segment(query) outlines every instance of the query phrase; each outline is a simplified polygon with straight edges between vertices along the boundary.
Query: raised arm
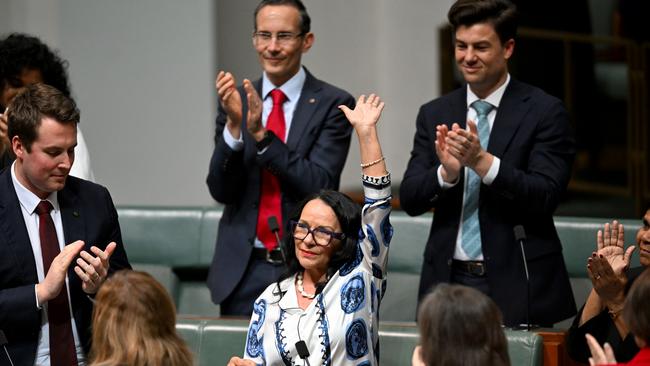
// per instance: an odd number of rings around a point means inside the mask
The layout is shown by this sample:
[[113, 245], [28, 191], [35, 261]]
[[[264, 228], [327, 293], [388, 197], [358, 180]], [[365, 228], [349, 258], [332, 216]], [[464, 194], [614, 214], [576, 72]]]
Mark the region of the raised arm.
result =
[[343, 111], [353, 127], [355, 131], [359, 141], [361, 161], [361, 167], [365, 175], [377, 177], [383, 176], [387, 174], [385, 162], [379, 141], [376, 127], [382, 111], [385, 105], [376, 94], [371, 94], [366, 100], [365, 95], [361, 95], [358, 100], [354, 111], [344, 105], [338, 107]]
[[376, 127], [384, 105], [380, 98], [372, 93], [367, 99], [362, 95], [358, 100], [354, 111], [346, 107], [341, 107], [354, 129], [359, 140], [361, 163], [360, 165], [363, 173], [363, 182], [365, 198], [365, 202], [362, 212], [362, 228], [363, 234], [359, 248], [363, 251], [364, 265], [376, 278], [383, 278], [387, 262], [389, 245], [393, 230], [388, 219], [391, 209], [390, 201], [391, 197], [390, 176], [386, 168], [385, 160], [381, 148]]

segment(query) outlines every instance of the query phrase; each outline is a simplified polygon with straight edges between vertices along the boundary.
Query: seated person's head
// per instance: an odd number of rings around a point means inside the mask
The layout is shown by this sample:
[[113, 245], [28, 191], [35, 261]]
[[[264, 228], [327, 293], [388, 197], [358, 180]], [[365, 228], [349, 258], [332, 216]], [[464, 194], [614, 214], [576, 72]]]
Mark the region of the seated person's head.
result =
[[105, 282], [97, 293], [93, 316], [92, 345], [90, 357], [92, 365], [192, 365], [192, 355], [183, 341], [177, 334], [175, 328], [176, 318], [174, 305], [166, 289], [148, 273], [125, 270], [116, 273]]
[[639, 348], [650, 347], [650, 269], [646, 269], [634, 282], [626, 298], [623, 313], [623, 317], [625, 322], [628, 326], [631, 333], [635, 336], [635, 340]]
[[37, 38], [25, 34], [13, 33], [0, 41], [0, 92], [0, 114], [6, 108], [8, 104], [21, 89], [30, 84], [43, 83], [53, 86], [66, 96], [70, 96], [67, 73], [66, 74], [67, 63]]
[[645, 267], [650, 267], [650, 204], [646, 205], [647, 209], [642, 220], [642, 224], [641, 228], [637, 232], [636, 239], [637, 243], [637, 247], [639, 251], [639, 257], [641, 265]]
[[444, 284], [440, 284], [420, 303], [418, 315], [418, 323], [420, 331], [420, 357], [423, 364], [428, 366], [473, 365], [492, 365], [505, 366], [510, 365], [505, 334], [501, 326], [502, 318], [500, 311], [495, 303], [488, 297], [479, 291], [465, 286]]
[[311, 270], [315, 269], [324, 274], [333, 275], [340, 266], [353, 258], [356, 254], [358, 235], [361, 224], [360, 208], [351, 198], [339, 192], [324, 190], [308, 197], [299, 204], [293, 215], [289, 217], [290, 229], [284, 243], [284, 249], [287, 265], [291, 274], [305, 270]]

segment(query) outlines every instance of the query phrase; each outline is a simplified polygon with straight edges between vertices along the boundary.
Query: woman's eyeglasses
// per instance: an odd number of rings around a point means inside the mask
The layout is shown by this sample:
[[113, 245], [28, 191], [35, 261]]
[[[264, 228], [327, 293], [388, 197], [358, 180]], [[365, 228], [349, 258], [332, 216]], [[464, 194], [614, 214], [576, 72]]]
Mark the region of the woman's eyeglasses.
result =
[[315, 243], [320, 246], [327, 246], [331, 243], [332, 239], [342, 240], [346, 237], [344, 233], [337, 233], [327, 229], [321, 227], [317, 227], [312, 230], [306, 223], [297, 222], [292, 220], [290, 222], [290, 226], [293, 233], [293, 237], [298, 240], [304, 240], [310, 233], [313, 238]]

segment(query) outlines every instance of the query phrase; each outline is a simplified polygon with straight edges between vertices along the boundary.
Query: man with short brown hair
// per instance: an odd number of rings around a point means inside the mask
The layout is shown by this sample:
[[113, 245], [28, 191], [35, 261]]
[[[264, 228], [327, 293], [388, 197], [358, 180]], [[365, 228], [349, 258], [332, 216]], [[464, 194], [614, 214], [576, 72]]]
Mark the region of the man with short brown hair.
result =
[[[0, 328], [6, 334], [8, 353], [16, 365], [63, 365], [84, 364], [90, 345], [90, 325], [93, 306], [92, 298], [111, 271], [130, 267], [122, 243], [117, 213], [106, 188], [68, 175], [74, 160], [79, 112], [74, 101], [53, 87], [42, 84], [32, 84], [15, 97], [8, 111], [8, 130], [12, 148], [16, 158], [13, 164], [0, 174], [0, 286]], [[0, 360], [5, 363], [2, 353]]]

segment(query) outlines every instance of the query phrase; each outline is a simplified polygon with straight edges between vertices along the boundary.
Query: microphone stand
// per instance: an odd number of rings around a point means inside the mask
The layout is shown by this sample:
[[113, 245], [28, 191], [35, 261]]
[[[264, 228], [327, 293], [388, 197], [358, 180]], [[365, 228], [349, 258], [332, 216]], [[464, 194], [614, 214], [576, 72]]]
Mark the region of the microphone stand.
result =
[[525, 252], [524, 246], [524, 242], [526, 239], [526, 235], [525, 230], [523, 225], [517, 225], [513, 228], [515, 240], [519, 242], [525, 272], [526, 284], [526, 330], [530, 332], [531, 331], [530, 312], [530, 305], [531, 301], [530, 296], [530, 280], [529, 273], [527, 265], [527, 258]]
[[286, 263], [286, 258], [282, 247], [281, 242], [279, 235], [279, 232], [280, 228], [276, 217], [274, 216], [270, 216], [267, 221], [269, 228], [275, 236], [279, 251], [280, 251], [282, 258], [284, 263]]
[[8, 351], [6, 346], [8, 343], [7, 339], [3, 331], [1, 329], [0, 331], [0, 344], [3, 347], [11, 366], [14, 366], [13, 362]]

